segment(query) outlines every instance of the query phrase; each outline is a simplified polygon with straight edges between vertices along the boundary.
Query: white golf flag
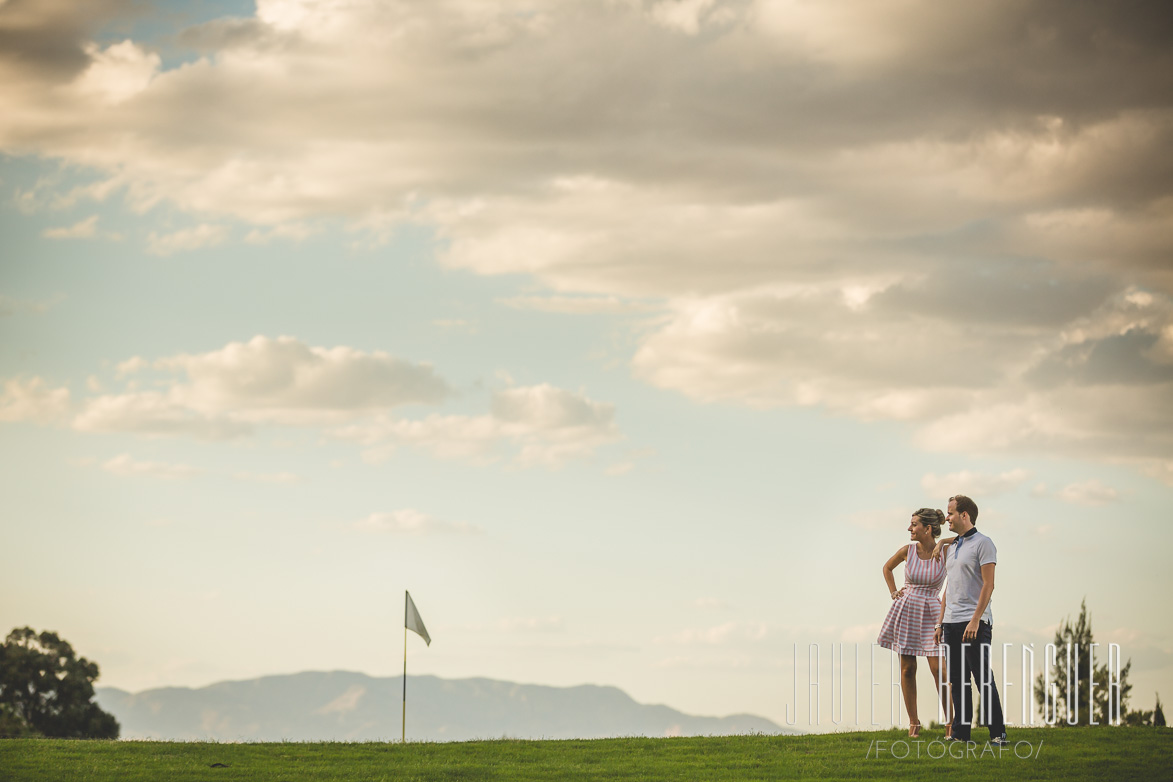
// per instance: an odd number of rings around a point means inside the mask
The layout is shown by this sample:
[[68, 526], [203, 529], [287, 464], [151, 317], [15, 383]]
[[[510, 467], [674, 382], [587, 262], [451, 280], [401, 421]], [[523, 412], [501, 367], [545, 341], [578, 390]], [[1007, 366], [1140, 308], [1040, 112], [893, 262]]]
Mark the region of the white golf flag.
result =
[[405, 621], [405, 627], [415, 632], [423, 638], [430, 648], [430, 637], [409, 592], [405, 592], [406, 598]]

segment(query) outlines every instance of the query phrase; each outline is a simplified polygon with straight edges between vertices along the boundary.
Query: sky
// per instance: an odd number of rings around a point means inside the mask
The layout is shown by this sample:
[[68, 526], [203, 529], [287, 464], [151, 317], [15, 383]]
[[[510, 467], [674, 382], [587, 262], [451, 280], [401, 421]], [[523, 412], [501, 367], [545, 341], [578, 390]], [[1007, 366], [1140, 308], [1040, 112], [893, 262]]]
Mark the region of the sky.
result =
[[[799, 728], [834, 729], [804, 719], [808, 647], [819, 643], [826, 683], [834, 643], [860, 652], [861, 717], [888, 724], [890, 652], [870, 649], [890, 604], [880, 566], [905, 543], [910, 513], [968, 493], [998, 551], [994, 643], [1045, 645], [1086, 598], [1097, 639], [1132, 659], [1133, 708], [1173, 695], [1168, 512], [1173, 491], [1173, 18], [1145, 2], [866, 0], [436, 0], [279, 0], [191, 2], [0, 0], [0, 525], [0, 626], [55, 630], [102, 668], [98, 684], [135, 691], [309, 670], [403, 671], [402, 592], [410, 590], [434, 642], [407, 638], [409, 673], [620, 687], [638, 700], [701, 714], [755, 713], [782, 723], [799, 706]], [[1011, 722], [1021, 722], [1020, 683], [1003, 696]], [[869, 691], [869, 654], [884, 686]], [[922, 711], [934, 702], [922, 672]]]

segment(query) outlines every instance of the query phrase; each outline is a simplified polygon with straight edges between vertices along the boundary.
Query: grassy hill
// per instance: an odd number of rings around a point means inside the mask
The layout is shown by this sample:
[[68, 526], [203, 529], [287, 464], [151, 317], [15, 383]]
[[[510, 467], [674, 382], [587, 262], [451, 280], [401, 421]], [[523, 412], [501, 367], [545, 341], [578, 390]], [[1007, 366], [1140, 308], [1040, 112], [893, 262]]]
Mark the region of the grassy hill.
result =
[[244, 744], [30, 740], [0, 740], [0, 780], [66, 780], [134, 782], [216, 780], [227, 782], [430, 780], [495, 780], [525, 782], [532, 780], [758, 780], [791, 779], [998, 780], [1167, 780], [1173, 778], [1173, 731], [1160, 728], [1102, 728], [1016, 729], [1011, 738], [1024, 743], [999, 755], [980, 743], [971, 757], [948, 757], [946, 745], [927, 743], [940, 735], [929, 735], [921, 745], [886, 744], [903, 739], [899, 731], [796, 736], [747, 736], [659, 739], [627, 739], [391, 744], [363, 743], [292, 743]]

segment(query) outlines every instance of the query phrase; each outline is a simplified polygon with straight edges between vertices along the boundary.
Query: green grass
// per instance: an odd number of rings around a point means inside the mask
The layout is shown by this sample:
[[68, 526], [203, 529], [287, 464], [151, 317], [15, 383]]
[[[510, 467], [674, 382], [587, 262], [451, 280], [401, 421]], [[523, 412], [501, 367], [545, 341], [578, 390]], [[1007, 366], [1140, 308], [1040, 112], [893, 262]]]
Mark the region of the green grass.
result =
[[[912, 780], [1023, 779], [1034, 780], [1173, 779], [1173, 731], [1159, 728], [1112, 728], [1015, 729], [1010, 738], [1032, 744], [1018, 747], [1025, 760], [1008, 750], [999, 758], [979, 743], [975, 757], [932, 759], [946, 748], [941, 744], [916, 746], [908, 745], [908, 758], [894, 757], [886, 744], [878, 758], [875, 741], [894, 742], [904, 737], [898, 731], [779, 737], [761, 736], [655, 739], [636, 738], [581, 741], [522, 741], [506, 740], [453, 743], [382, 744], [374, 743], [196, 743], [77, 741], [37, 739], [0, 740], [0, 781], [45, 780], [143, 782], [198, 780], [253, 782], [420, 780], [672, 780], [875, 779]], [[895, 755], [904, 755], [905, 748], [895, 745]], [[925, 741], [941, 737], [933, 732]]]

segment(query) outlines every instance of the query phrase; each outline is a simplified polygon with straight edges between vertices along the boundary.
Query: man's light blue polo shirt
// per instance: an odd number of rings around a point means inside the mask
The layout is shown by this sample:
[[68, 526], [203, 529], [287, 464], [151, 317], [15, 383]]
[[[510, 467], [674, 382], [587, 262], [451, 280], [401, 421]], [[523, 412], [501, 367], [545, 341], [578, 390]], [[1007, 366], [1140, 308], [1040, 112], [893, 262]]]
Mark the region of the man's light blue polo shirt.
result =
[[[983, 584], [980, 566], [997, 562], [997, 550], [991, 539], [973, 528], [949, 547], [946, 556], [947, 583], [946, 588], [946, 604], [942, 622], [947, 623], [971, 621], [978, 604]], [[992, 625], [992, 597], [980, 619]]]

